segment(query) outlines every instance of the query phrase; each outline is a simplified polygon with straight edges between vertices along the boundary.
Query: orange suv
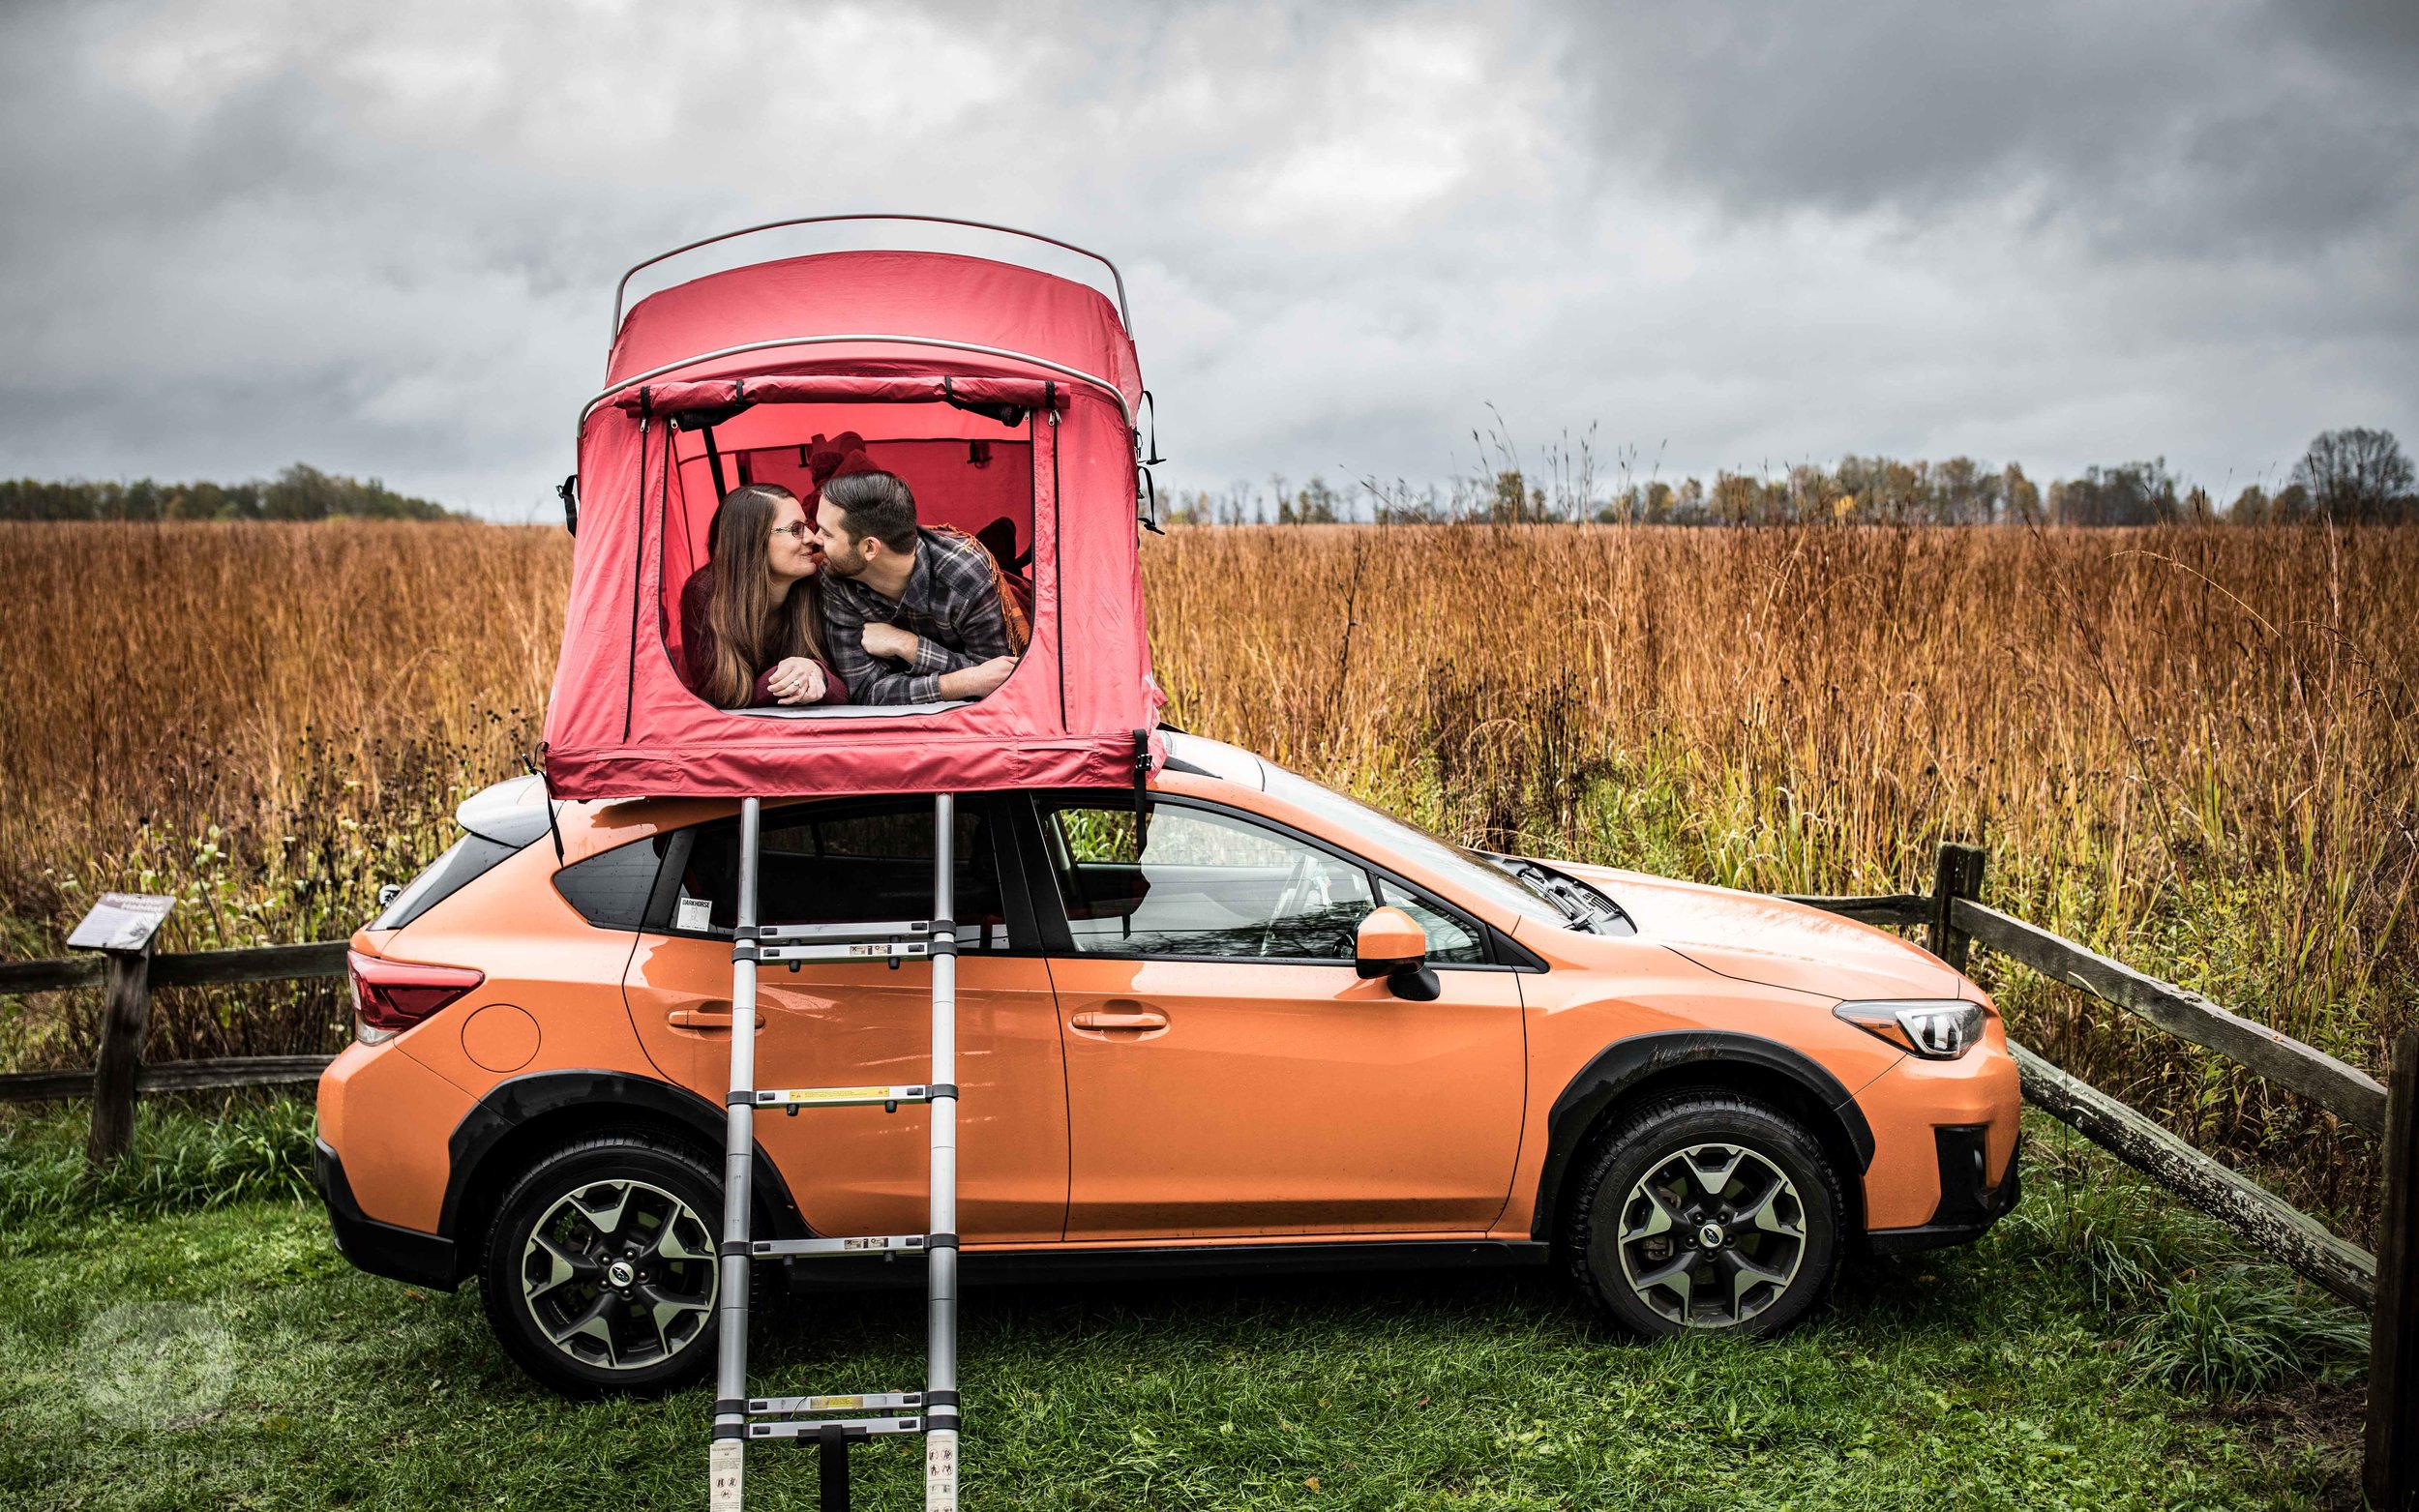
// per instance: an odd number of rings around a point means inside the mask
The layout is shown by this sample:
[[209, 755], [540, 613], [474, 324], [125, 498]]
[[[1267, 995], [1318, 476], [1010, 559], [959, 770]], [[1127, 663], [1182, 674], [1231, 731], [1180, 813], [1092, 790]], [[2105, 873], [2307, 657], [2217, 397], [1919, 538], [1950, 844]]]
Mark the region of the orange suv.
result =
[[[1893, 935], [1764, 896], [1458, 848], [1233, 747], [1173, 733], [1139, 823], [1134, 793], [1101, 789], [970, 794], [957, 807], [962, 1234], [970, 1282], [1080, 1274], [1409, 1266], [1555, 1265], [1626, 1329], [1777, 1331], [1819, 1304], [1844, 1258], [1971, 1241], [2015, 1202], [2019, 1083], [1996, 1012], [1974, 983]], [[463, 837], [353, 939], [357, 1037], [320, 1082], [316, 1176], [343, 1254], [367, 1271], [449, 1290], [475, 1276], [499, 1344], [535, 1377], [567, 1393], [668, 1390], [712, 1363], [736, 855], [735, 802], [653, 800], [554, 806], [531, 777], [492, 788], [462, 807]], [[783, 1238], [915, 1232], [926, 1203], [927, 1109], [917, 1104], [757, 1119], [756, 1233]], [[913, 1085], [928, 1064], [930, 964], [851, 961], [762, 972], [757, 1067], [764, 1086]], [[761, 890], [764, 923], [871, 922], [926, 916], [934, 863], [930, 799], [852, 797], [765, 808]], [[921, 1284], [918, 1264], [825, 1256], [784, 1262], [793, 1288]]]

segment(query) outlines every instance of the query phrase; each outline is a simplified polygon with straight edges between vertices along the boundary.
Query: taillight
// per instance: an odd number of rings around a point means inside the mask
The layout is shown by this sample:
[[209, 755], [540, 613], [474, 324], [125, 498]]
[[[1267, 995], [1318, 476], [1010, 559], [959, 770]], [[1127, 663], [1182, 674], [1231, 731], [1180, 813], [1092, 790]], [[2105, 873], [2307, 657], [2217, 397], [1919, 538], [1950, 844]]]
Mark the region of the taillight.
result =
[[484, 974], [476, 969], [394, 961], [348, 951], [349, 975], [356, 1013], [356, 1038], [364, 1044], [378, 1044], [416, 1024], [483, 984]]

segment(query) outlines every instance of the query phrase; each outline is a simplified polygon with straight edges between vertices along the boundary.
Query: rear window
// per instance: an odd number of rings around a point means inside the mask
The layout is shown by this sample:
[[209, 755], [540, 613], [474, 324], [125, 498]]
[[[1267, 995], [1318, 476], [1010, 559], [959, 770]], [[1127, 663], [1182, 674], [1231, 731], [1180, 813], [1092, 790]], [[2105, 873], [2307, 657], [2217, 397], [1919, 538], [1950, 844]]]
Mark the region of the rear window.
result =
[[407, 885], [369, 927], [379, 930], [401, 929], [414, 921], [430, 908], [519, 850], [518, 848], [467, 832]]

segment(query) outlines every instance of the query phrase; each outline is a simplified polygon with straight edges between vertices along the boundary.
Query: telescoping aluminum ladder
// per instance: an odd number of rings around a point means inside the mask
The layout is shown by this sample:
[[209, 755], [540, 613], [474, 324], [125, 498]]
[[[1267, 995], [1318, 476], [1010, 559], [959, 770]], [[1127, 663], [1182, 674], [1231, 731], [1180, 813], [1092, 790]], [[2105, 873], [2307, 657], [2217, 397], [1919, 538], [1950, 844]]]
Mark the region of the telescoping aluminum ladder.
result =
[[[740, 1512], [744, 1505], [744, 1458], [750, 1443], [813, 1441], [820, 1446], [823, 1512], [843, 1512], [848, 1503], [848, 1444], [873, 1436], [922, 1434], [926, 1444], [926, 1512], [956, 1512], [960, 1415], [956, 1370], [958, 1239], [956, 1231], [955, 941], [952, 890], [953, 799], [942, 793], [934, 803], [935, 904], [930, 920], [842, 926], [758, 926], [760, 801], [746, 798], [741, 810], [725, 1174], [725, 1216], [720, 1253], [718, 1385], [709, 1466], [710, 1512]], [[892, 1256], [920, 1253], [928, 1265], [928, 1378], [925, 1389], [847, 1395], [755, 1397], [748, 1392], [747, 1342], [751, 1264], [756, 1260], [822, 1255]], [[780, 1240], [755, 1238], [750, 1230], [755, 1112], [878, 1106], [891, 1110], [915, 1103], [929, 1105], [931, 1140], [929, 1231], [920, 1234]], [[926, 959], [932, 964], [932, 1067], [927, 1084], [794, 1089], [757, 1089], [753, 1065], [759, 964], [841, 960]]]

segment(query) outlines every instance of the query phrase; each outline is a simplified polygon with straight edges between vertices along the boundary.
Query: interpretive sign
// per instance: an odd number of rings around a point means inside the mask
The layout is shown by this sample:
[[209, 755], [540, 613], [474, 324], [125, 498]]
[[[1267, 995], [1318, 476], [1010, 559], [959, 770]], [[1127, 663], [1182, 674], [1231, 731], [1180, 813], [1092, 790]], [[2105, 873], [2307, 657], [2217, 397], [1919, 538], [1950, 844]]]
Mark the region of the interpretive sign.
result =
[[144, 949], [175, 903], [174, 897], [114, 893], [104, 894], [67, 940], [70, 948], [131, 953]]

